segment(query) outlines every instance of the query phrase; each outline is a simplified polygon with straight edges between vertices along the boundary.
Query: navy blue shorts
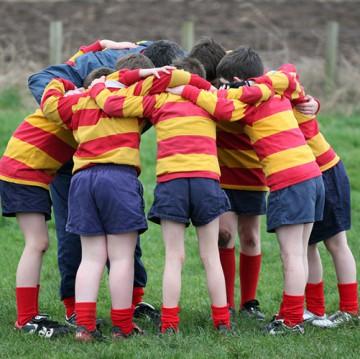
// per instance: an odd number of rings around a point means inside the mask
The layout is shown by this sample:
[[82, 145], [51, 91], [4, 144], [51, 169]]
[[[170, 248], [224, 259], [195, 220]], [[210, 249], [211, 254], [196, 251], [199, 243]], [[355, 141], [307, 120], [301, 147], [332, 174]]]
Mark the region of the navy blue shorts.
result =
[[322, 174], [325, 190], [325, 202], [323, 220], [314, 223], [314, 226], [310, 237], [309, 244], [313, 244], [327, 239], [343, 231], [349, 230], [351, 227], [351, 212], [350, 189], [350, 183], [343, 164], [340, 160], [338, 164], [324, 172]]
[[43, 188], [42, 187], [15, 183], [0, 180], [0, 192], [2, 211], [2, 215], [6, 217], [15, 217], [17, 213], [40, 213], [44, 214], [46, 220], [51, 220], [51, 201], [49, 191]]
[[93, 235], [116, 234], [131, 232], [136, 232], [143, 233], [147, 228], [147, 224], [144, 212], [143, 190], [140, 182], [137, 177], [136, 169], [131, 166], [127, 166], [106, 164], [104, 165], [98, 165], [79, 171], [72, 177], [69, 194], [69, 210], [66, 230], [76, 234], [89, 236]]
[[219, 182], [215, 180], [206, 178], [181, 178], [157, 184], [154, 195], [154, 202], [148, 215], [148, 219], [156, 223], [160, 224], [162, 218], [189, 225], [190, 219], [194, 226], [198, 227], [209, 223], [218, 217], [223, 213], [229, 210], [230, 206], [229, 201], [225, 193], [220, 187]]
[[262, 215], [266, 213], [266, 196], [267, 192], [263, 191], [248, 191], [244, 190], [224, 189], [224, 190], [228, 197], [230, 202], [230, 211], [234, 212], [238, 215], [246, 215], [253, 216]]
[[274, 232], [276, 228], [285, 225], [310, 223], [322, 220], [324, 207], [325, 193], [322, 176], [320, 176], [270, 193], [268, 198], [267, 217], [267, 232]]

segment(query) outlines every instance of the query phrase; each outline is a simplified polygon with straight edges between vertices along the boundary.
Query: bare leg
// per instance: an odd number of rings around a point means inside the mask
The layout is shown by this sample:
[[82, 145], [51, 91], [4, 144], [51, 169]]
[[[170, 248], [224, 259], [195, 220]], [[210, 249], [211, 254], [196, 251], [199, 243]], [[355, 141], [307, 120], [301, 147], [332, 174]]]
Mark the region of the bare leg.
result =
[[181, 276], [182, 268], [185, 258], [184, 238], [185, 230], [185, 225], [183, 224], [168, 220], [161, 220], [162, 233], [165, 247], [165, 263], [163, 277], [163, 306], [169, 308], [177, 307], [180, 299], [181, 285]]
[[134, 254], [137, 236], [137, 232], [130, 232], [132, 233], [127, 233], [115, 235], [107, 235], [107, 250], [110, 263], [109, 282], [112, 305], [112, 308], [121, 309], [130, 308], [132, 304], [132, 298], [134, 274]]
[[302, 243], [303, 243], [304, 258], [303, 256], [304, 262], [303, 267], [304, 269], [306, 281], [305, 284], [308, 280], [309, 273], [308, 258], [308, 251], [309, 245], [308, 245], [311, 232], [313, 227], [313, 223], [308, 223], [304, 224]]
[[206, 272], [209, 295], [213, 306], [219, 307], [223, 307], [227, 305], [225, 282], [224, 276], [220, 261], [218, 245], [219, 219], [217, 218], [208, 224], [196, 228], [199, 241], [199, 245], [200, 255]]
[[237, 233], [238, 221], [238, 217], [235, 212], [224, 212], [219, 218], [219, 243], [218, 243], [220, 248], [233, 248], [235, 245], [235, 241]]
[[255, 256], [261, 254], [260, 229], [260, 216], [255, 216], [239, 215], [238, 218], [238, 231], [240, 239], [241, 252], [246, 255], [251, 256]]
[[308, 268], [309, 272], [308, 279], [308, 283], [316, 284], [322, 282], [323, 278], [323, 269], [320, 255], [318, 249], [317, 244], [314, 244], [309, 246], [308, 251]]

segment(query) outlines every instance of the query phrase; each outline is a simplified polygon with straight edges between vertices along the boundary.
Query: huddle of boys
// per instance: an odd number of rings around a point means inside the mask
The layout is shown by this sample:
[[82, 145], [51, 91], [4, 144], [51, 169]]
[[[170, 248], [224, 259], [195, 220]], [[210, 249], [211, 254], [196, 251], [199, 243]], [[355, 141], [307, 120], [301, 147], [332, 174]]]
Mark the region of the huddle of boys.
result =
[[[154, 203], [148, 219], [161, 223], [166, 251], [161, 332], [178, 331], [178, 321], [181, 270], [184, 253], [183, 242], [184, 230], [190, 219], [197, 228], [201, 253], [207, 274], [214, 324], [220, 330], [229, 328], [229, 315], [227, 303], [233, 308], [235, 257], [233, 246], [236, 228], [229, 233], [225, 216], [230, 214], [227, 201], [217, 184], [221, 172], [221, 186], [235, 190], [233, 198], [230, 194], [231, 210], [237, 214], [240, 234], [242, 228], [251, 228], [257, 251], [241, 255], [240, 275], [242, 290], [241, 308], [247, 313], [254, 313], [258, 319], [264, 319], [256, 300], [256, 289], [261, 259], [258, 230], [259, 216], [264, 213], [265, 183], [270, 187], [268, 210], [268, 229], [276, 231], [281, 245], [289, 252], [282, 253], [285, 276], [285, 290], [278, 318], [268, 326], [269, 333], [276, 334], [286, 330], [303, 332], [301, 325], [305, 283], [307, 275], [306, 254], [308, 236], [312, 225], [304, 224], [319, 219], [315, 210], [317, 198], [306, 209], [306, 215], [313, 210], [312, 218], [301, 217], [304, 213], [292, 213], [289, 205], [295, 201], [309, 201], [309, 191], [321, 192], [319, 177], [321, 173], [315, 164], [315, 158], [309, 150], [292, 114], [291, 100], [295, 98], [290, 90], [299, 88], [294, 77], [287, 74], [289, 92], [280, 88], [276, 75], [257, 81], [271, 83], [278, 94], [266, 102], [251, 107], [238, 100], [254, 103], [265, 99], [256, 87], [225, 91], [221, 90], [215, 95], [187, 86], [181, 93], [187, 102], [176, 95], [164, 93], [141, 98], [140, 95], [162, 92], [168, 87], [176, 86], [176, 82], [158, 82], [161, 86], [153, 86], [156, 82], [150, 77], [143, 82], [127, 89], [106, 89], [104, 83], [95, 84], [87, 95], [81, 94], [63, 95], [65, 90], [74, 86], [66, 81], [53, 80], [42, 100], [49, 120], [60, 114], [69, 129], [61, 127], [68, 135], [72, 129], [79, 146], [77, 151], [80, 155], [72, 186], [69, 220], [75, 212], [75, 223], [85, 223], [80, 201], [91, 201], [84, 194], [84, 180], [89, 186], [102, 185], [96, 180], [119, 177], [135, 184], [134, 197], [141, 197], [136, 171], [129, 167], [140, 168], [137, 160], [140, 122], [132, 117], [147, 117], [155, 125], [158, 143], [157, 184]], [[130, 130], [133, 136], [112, 145], [133, 149], [131, 157], [119, 154], [121, 169], [98, 165], [88, 168], [82, 158], [104, 149], [95, 142], [98, 131], [93, 128], [83, 138], [78, 124], [88, 119], [91, 124], [116, 122], [117, 131]], [[89, 338], [88, 333], [95, 333], [95, 321], [97, 288], [92, 288], [92, 293], [84, 293], [77, 306], [78, 325], [83, 328], [77, 331], [79, 338]], [[131, 298], [118, 296], [115, 288], [113, 298], [122, 302], [113, 306], [112, 313], [114, 328], [113, 335], [122, 337], [139, 330], [132, 322]], [[339, 279], [340, 313], [358, 314], [356, 274], [353, 281], [343, 283]], [[133, 253], [134, 234], [127, 233], [98, 241], [104, 254], [97, 270], [97, 276], [101, 275], [110, 242], [115, 244], [111, 251], [114, 255], [110, 270], [118, 259], [115, 255], [121, 251], [115, 246], [128, 244], [128, 251]], [[322, 284], [309, 282], [306, 291], [308, 310], [320, 319], [321, 313], [315, 310], [321, 299], [319, 288]], [[104, 228], [90, 232], [85, 228], [70, 228], [81, 235], [83, 248], [94, 250], [89, 236], [103, 234]], [[311, 141], [317, 132], [313, 132], [305, 139], [323, 165], [329, 157], [321, 156], [325, 147], [319, 148], [319, 140]], [[53, 113], [51, 101], [80, 105], [76, 111], [66, 108]], [[281, 197], [289, 197], [283, 204], [296, 221], [289, 222], [276, 206]], [[217, 166], [213, 117], [224, 120], [217, 124], [220, 170]], [[141, 225], [120, 230], [143, 231], [143, 209], [138, 202], [136, 210]], [[128, 85], [139, 79], [133, 71], [122, 76], [119, 80]], [[104, 208], [107, 218], [115, 218], [114, 208], [121, 214], [115, 202], [112, 209]], [[302, 269], [291, 278], [288, 273], [290, 264]], [[221, 213], [220, 224], [220, 257], [217, 248], [218, 218]], [[202, 203], [199, 199], [205, 196], [209, 202], [212, 197], [217, 206]], [[121, 283], [131, 283], [131, 260], [127, 268], [129, 276]], [[176, 209], [171, 202], [175, 193], [179, 193]], [[306, 122], [303, 115], [295, 111], [299, 123]], [[90, 117], [84, 114], [89, 103], [92, 108]], [[208, 90], [200, 81], [188, 82]], [[295, 263], [297, 256], [290, 256], [301, 253], [302, 263]], [[186, 120], [183, 126], [175, 125], [179, 118]], [[82, 141], [89, 141], [90, 147], [81, 148]], [[219, 270], [220, 259], [226, 281]], [[124, 186], [113, 188], [120, 194]], [[107, 115], [122, 119], [110, 121]], [[86, 224], [93, 230], [93, 219]], [[273, 126], [275, 116], [281, 124]], [[108, 114], [101, 113], [100, 120], [98, 106]], [[337, 232], [329, 235], [321, 240], [336, 236]], [[184, 203], [183, 198], [190, 198], [191, 203]], [[209, 257], [215, 265], [209, 268]], [[338, 163], [331, 157], [332, 167]], [[229, 124], [228, 119], [241, 121]], [[184, 136], [192, 141], [183, 143]], [[279, 192], [289, 189], [285, 196]], [[49, 126], [57, 123], [48, 120]], [[112, 223], [122, 223], [120, 218]], [[327, 323], [334, 323], [330, 316]], [[196, 103], [202, 110], [188, 101]]]

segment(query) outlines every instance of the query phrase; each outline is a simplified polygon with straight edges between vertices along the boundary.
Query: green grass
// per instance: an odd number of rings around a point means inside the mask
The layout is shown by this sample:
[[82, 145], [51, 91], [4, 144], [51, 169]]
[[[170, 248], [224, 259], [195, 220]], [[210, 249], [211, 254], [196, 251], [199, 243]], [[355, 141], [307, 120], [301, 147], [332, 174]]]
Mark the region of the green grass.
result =
[[[358, 358], [360, 353], [358, 345], [360, 340], [360, 328], [348, 328], [324, 331], [307, 326], [305, 335], [276, 338], [262, 336], [259, 324], [244, 320], [238, 322], [238, 334], [233, 337], [219, 337], [212, 328], [204, 273], [199, 259], [197, 246], [193, 229], [188, 229], [186, 243], [186, 260], [183, 273], [183, 286], [181, 300], [181, 333], [178, 337], [161, 338], [157, 336], [157, 330], [150, 323], [140, 322], [147, 332], [146, 336], [116, 343], [81, 344], [75, 343], [71, 337], [49, 342], [37, 337], [23, 335], [13, 330], [13, 325], [15, 318], [15, 275], [17, 263], [23, 249], [23, 241], [15, 220], [0, 218], [0, 251], [1, 255], [0, 300], [0, 358], [7, 358], [165, 358], [340, 358]], [[360, 231], [360, 127], [357, 117], [343, 118], [328, 116], [321, 118], [323, 132], [343, 159], [350, 175], [352, 184], [353, 228], [349, 235], [349, 240], [356, 258], [360, 258], [360, 245], [358, 238]], [[278, 244], [274, 236], [267, 234], [262, 227], [263, 264], [258, 293], [262, 308], [269, 318], [277, 311], [282, 291], [282, 278]], [[145, 300], [159, 307], [161, 303], [161, 282], [164, 252], [159, 227], [150, 223], [149, 229], [142, 237], [143, 259], [147, 269], [149, 278]], [[41, 311], [49, 313], [58, 320], [63, 320], [63, 308], [58, 296], [59, 278], [56, 261], [56, 241], [53, 223], [50, 223], [51, 246], [44, 259], [41, 286]], [[27, 111], [20, 106], [20, 101], [16, 93], [11, 91], [0, 97], [0, 148], [2, 152], [11, 133], [22, 120]], [[147, 210], [152, 200], [152, 192], [155, 184], [154, 165], [155, 149], [154, 134], [151, 130], [143, 136], [142, 149], [143, 172], [141, 178], [144, 185]], [[321, 247], [321, 252], [324, 264], [327, 311], [332, 312], [338, 309], [338, 301], [335, 273], [329, 256]], [[98, 315], [109, 320], [110, 303], [106, 278], [104, 278], [100, 292], [98, 303]], [[105, 334], [110, 332], [110, 324], [105, 327]], [[238, 291], [235, 299], [239, 300]]]

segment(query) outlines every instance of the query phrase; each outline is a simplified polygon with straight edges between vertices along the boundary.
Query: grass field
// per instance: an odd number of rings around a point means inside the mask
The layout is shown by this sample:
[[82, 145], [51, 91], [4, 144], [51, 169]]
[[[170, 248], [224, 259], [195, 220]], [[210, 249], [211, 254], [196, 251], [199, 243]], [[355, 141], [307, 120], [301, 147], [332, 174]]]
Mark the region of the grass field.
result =
[[[0, 256], [1, 260], [0, 289], [0, 358], [220, 358], [360, 358], [360, 327], [335, 330], [323, 330], [307, 327], [305, 336], [291, 336], [275, 338], [262, 335], [260, 325], [247, 320], [238, 320], [238, 329], [236, 335], [229, 337], [220, 337], [212, 328], [209, 305], [204, 273], [198, 255], [197, 243], [192, 228], [187, 231], [186, 250], [187, 255], [183, 274], [183, 286], [181, 300], [181, 334], [175, 337], [158, 338], [156, 329], [151, 323], [138, 322], [146, 331], [146, 336], [115, 343], [101, 343], [85, 345], [74, 342], [72, 337], [51, 341], [36, 337], [23, 335], [13, 330], [13, 325], [15, 318], [15, 275], [17, 263], [23, 248], [23, 239], [14, 220], [0, 218]], [[323, 132], [346, 164], [352, 185], [353, 228], [349, 234], [349, 240], [356, 258], [360, 259], [360, 245], [358, 241], [360, 232], [360, 129], [358, 117], [324, 116], [321, 120]], [[263, 262], [258, 295], [263, 310], [269, 319], [277, 311], [282, 291], [282, 279], [278, 245], [274, 236], [266, 234], [263, 227], [262, 232]], [[161, 303], [161, 279], [163, 264], [163, 246], [158, 226], [150, 224], [149, 230], [142, 236], [143, 259], [147, 269], [149, 277], [145, 300], [159, 307]], [[63, 320], [63, 308], [58, 296], [59, 278], [56, 260], [56, 240], [52, 221], [50, 227], [51, 246], [45, 257], [43, 266], [40, 299], [42, 312], [51, 313], [56, 320]], [[24, 116], [32, 110], [22, 108], [20, 99], [16, 91], [8, 91], [0, 95], [0, 150], [2, 154], [9, 136]], [[144, 185], [147, 209], [151, 203], [155, 180], [154, 169], [155, 148], [154, 135], [152, 130], [143, 136], [142, 149], [142, 159], [143, 171], [141, 178]], [[330, 258], [321, 245], [321, 252], [324, 264], [327, 311], [332, 312], [338, 309], [338, 299], [335, 274]], [[106, 278], [104, 278], [98, 301], [98, 315], [109, 320], [110, 304]], [[104, 329], [105, 334], [110, 332], [110, 323]]]

